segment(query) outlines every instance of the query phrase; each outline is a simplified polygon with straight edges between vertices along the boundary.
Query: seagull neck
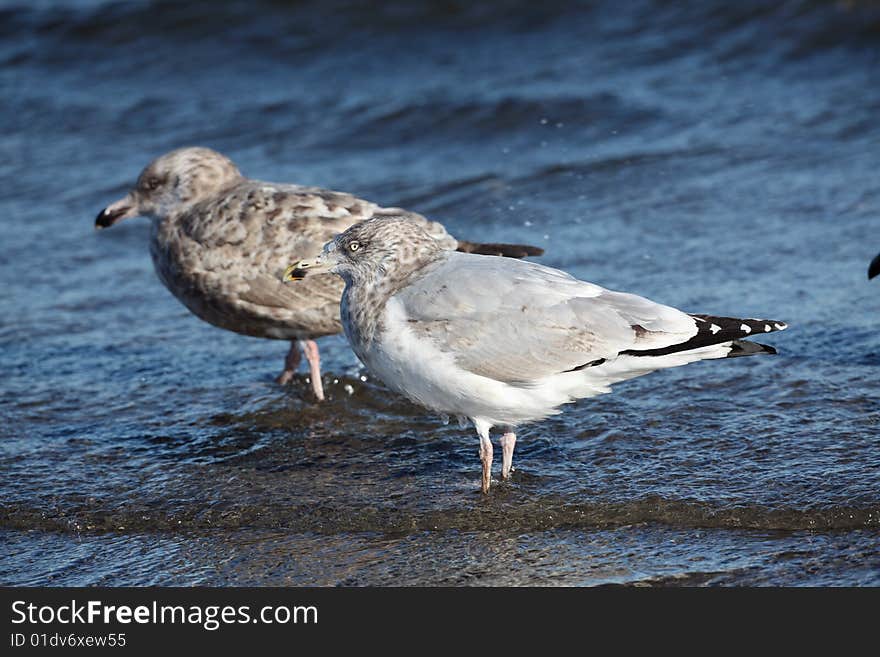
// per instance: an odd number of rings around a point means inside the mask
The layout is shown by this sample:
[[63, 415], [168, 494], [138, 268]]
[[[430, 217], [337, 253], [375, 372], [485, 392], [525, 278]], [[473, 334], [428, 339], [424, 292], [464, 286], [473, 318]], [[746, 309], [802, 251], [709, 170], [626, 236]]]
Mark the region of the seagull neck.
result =
[[340, 308], [343, 325], [352, 344], [370, 345], [377, 332], [383, 329], [385, 307], [388, 301], [396, 292], [424, 274], [431, 261], [426, 260], [402, 271], [393, 269], [389, 271], [375, 272], [355, 277], [348, 273], [343, 275], [346, 284]]
[[341, 318], [345, 331], [353, 346], [370, 344], [373, 340], [377, 329], [381, 329], [384, 307], [394, 290], [380, 275], [369, 280], [356, 280], [346, 275], [345, 279], [346, 285], [340, 307]]

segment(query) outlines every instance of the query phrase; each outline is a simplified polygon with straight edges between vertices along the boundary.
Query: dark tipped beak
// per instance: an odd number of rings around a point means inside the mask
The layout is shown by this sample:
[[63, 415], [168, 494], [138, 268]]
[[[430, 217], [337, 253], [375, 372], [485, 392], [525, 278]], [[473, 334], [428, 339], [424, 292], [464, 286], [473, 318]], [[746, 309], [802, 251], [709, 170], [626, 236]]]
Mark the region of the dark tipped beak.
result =
[[128, 196], [110, 205], [100, 212], [95, 219], [95, 229], [101, 229], [106, 228], [111, 226], [123, 219], [135, 216], [137, 215], [137, 211], [132, 200]]
[[286, 268], [281, 281], [286, 282], [298, 281], [304, 279], [309, 270], [298, 268], [293, 265]]
[[878, 254], [872, 261], [869, 266], [868, 275], [869, 280], [879, 275], [880, 275], [880, 254]]
[[108, 207], [101, 211], [97, 216], [95, 222], [95, 228], [98, 229], [106, 228], [111, 226], [122, 218], [130, 209], [126, 207], [112, 209]]

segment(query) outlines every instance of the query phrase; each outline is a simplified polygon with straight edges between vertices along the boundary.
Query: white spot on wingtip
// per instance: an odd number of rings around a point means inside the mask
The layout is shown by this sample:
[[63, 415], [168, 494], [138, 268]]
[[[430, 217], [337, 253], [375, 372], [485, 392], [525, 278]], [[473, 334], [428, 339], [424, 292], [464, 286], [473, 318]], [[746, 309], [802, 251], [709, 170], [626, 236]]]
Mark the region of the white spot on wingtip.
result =
[[721, 327], [715, 324], [711, 324], [710, 329], [713, 335], [721, 331]]
[[745, 333], [751, 333], [752, 328], [743, 323], [740, 327], [740, 330], [744, 332]]
[[774, 324], [777, 330], [784, 330], [786, 327], [787, 329], [787, 324], [783, 323], [776, 323]]
[[772, 331], [772, 327], [769, 324], [765, 324], [764, 328], [765, 332], [769, 332]]

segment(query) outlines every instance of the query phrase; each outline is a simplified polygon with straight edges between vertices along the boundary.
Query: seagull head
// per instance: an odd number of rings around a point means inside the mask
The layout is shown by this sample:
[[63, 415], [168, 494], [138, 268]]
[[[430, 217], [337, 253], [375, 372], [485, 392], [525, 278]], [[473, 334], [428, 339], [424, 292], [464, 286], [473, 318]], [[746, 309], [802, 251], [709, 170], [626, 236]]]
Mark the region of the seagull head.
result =
[[146, 216], [162, 219], [213, 195], [221, 190], [241, 180], [242, 176], [231, 160], [211, 149], [198, 147], [188, 147], [169, 152], [152, 161], [140, 174], [135, 185], [126, 196], [108, 206], [98, 214], [94, 224], [97, 229], [109, 227], [126, 218], [137, 216]]
[[380, 215], [353, 225], [324, 246], [322, 253], [314, 258], [301, 260], [289, 266], [285, 271], [283, 281], [301, 280], [307, 275], [331, 272], [339, 275], [349, 283], [353, 281], [363, 282], [389, 276], [403, 278], [433, 259], [443, 251], [438, 242], [413, 221], [405, 217], [394, 215]]

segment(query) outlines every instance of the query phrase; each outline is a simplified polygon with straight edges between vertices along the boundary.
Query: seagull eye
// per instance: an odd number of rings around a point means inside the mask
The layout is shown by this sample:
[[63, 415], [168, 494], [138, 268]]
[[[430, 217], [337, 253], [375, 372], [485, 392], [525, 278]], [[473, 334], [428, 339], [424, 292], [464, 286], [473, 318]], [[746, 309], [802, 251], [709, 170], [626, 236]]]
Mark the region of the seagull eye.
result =
[[360, 244], [357, 242], [354, 242], [350, 243], [349, 248], [352, 252], [356, 251], [360, 248]]
[[160, 186], [161, 182], [158, 177], [152, 177], [148, 179], [146, 185], [147, 189], [151, 190], [155, 190]]

